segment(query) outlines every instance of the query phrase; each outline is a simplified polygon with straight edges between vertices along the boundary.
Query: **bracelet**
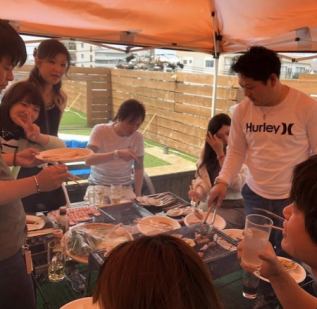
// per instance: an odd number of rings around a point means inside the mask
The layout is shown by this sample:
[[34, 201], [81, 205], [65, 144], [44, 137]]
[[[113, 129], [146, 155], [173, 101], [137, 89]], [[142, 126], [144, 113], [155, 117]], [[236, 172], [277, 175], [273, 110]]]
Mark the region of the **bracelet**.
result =
[[35, 184], [37, 193], [41, 192], [40, 187], [38, 180], [36, 176], [33, 176], [33, 177]]
[[16, 166], [17, 153], [17, 149], [15, 149], [13, 156], [13, 160], [12, 165], [15, 166]]
[[214, 182], [214, 185], [219, 184], [223, 184], [227, 186], [228, 187], [229, 186], [228, 183], [221, 179], [220, 179], [217, 177]]
[[118, 150], [116, 150], [118, 149], [114, 150], [113, 155], [113, 159], [118, 159], [119, 157]]

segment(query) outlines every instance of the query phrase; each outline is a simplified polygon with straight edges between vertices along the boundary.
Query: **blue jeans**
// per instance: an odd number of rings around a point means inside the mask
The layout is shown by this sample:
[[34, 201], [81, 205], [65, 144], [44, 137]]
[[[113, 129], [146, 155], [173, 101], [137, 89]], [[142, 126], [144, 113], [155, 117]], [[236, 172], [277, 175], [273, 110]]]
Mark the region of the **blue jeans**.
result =
[[12, 256], [0, 262], [0, 309], [35, 309], [36, 307], [32, 281], [31, 276], [27, 274], [24, 259], [20, 251]]
[[[265, 213], [254, 210], [254, 208], [259, 208], [268, 210], [282, 217], [283, 217], [283, 210], [286, 206], [290, 204], [289, 199], [282, 199], [272, 200], [262, 197], [251, 190], [247, 184], [245, 184], [241, 192], [244, 199], [246, 215], [250, 214], [254, 214], [259, 213], [257, 214], [265, 215]], [[272, 230], [270, 240], [275, 248], [278, 255], [279, 255], [282, 249], [281, 248], [282, 233], [278, 230]], [[274, 225], [281, 226], [282, 222], [267, 215], [269, 217], [273, 220]]]

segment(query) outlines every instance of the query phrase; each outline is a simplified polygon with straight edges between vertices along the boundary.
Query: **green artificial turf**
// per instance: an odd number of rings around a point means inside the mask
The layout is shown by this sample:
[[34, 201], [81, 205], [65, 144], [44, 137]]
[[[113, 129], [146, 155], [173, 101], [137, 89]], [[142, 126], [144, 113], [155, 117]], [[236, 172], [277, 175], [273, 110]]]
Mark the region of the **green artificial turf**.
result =
[[156, 157], [150, 154], [146, 153], [145, 152], [144, 161], [144, 166], [145, 168], [149, 168], [153, 167], [162, 166], [171, 165], [170, 163]]
[[60, 133], [64, 134], [79, 135], [89, 136], [92, 129], [93, 128], [80, 128], [76, 129], [72, 128], [66, 128], [60, 127], [59, 132]]
[[74, 110], [72, 109], [68, 110], [65, 110], [63, 114], [60, 126], [61, 131], [62, 130], [70, 127], [75, 128], [87, 128], [87, 118], [85, 114]]

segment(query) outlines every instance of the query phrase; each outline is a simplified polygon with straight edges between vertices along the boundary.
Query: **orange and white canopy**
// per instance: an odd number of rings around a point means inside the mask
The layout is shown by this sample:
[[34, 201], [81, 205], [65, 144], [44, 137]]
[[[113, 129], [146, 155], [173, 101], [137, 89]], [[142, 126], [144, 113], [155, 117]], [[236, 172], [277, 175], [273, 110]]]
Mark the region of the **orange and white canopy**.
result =
[[147, 47], [191, 50], [211, 53], [215, 52], [215, 33], [218, 40], [217, 48], [219, 52], [229, 52], [242, 51], [253, 45], [263, 45], [278, 51], [317, 51], [317, 0], [146, 0], [0, 0], [1, 7], [0, 18], [16, 22], [20, 33], [52, 37], [73, 38], [89, 41]]

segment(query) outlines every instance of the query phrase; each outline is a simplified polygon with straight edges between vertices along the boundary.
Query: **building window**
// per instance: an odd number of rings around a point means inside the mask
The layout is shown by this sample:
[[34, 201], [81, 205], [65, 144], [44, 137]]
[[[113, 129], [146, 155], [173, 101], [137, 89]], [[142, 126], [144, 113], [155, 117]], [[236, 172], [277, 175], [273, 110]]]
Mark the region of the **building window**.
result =
[[84, 59], [84, 54], [81, 54], [81, 59]]
[[193, 63], [193, 59], [191, 58], [183, 58], [183, 64], [186, 65], [191, 65]]
[[205, 66], [206, 68], [210, 68], [214, 67], [214, 60], [210, 59], [206, 59], [208, 60], [205, 60]]
[[68, 49], [72, 50], [76, 50], [76, 46], [75, 42], [69, 42], [68, 45]]
[[224, 72], [230, 72], [232, 63], [233, 62], [233, 58], [231, 57], [224, 57]]

